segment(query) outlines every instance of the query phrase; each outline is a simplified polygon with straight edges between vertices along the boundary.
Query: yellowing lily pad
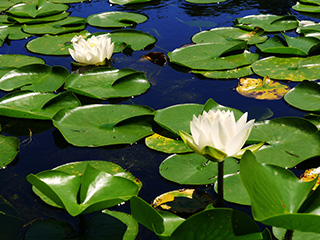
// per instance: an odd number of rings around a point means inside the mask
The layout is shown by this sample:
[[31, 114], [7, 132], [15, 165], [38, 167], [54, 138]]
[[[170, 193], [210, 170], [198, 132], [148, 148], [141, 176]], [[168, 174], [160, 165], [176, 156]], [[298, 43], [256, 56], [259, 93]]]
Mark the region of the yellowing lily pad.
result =
[[156, 133], [145, 139], [145, 142], [148, 147], [154, 150], [167, 153], [179, 153], [194, 152], [181, 140], [177, 140], [160, 135]]
[[313, 172], [312, 171], [316, 169], [313, 168], [311, 169], [304, 170], [306, 171], [300, 176], [300, 180], [302, 180], [304, 182], [309, 182], [314, 180], [317, 179], [317, 181], [315, 185], [312, 189], [313, 190], [314, 190], [319, 186], [320, 182], [320, 175], [318, 174], [313, 174]]
[[209, 204], [215, 202], [212, 196], [206, 193], [201, 191], [197, 191], [196, 189], [179, 189], [162, 194], [155, 198], [152, 204], [152, 206], [161, 210], [167, 210], [176, 213], [194, 213], [205, 208]]
[[240, 79], [237, 87], [236, 88], [237, 92], [244, 96], [252, 98], [267, 100], [276, 100], [280, 99], [290, 90], [289, 86], [280, 83], [272, 80], [267, 76], [262, 80], [263, 79], [246, 78], [242, 78]]

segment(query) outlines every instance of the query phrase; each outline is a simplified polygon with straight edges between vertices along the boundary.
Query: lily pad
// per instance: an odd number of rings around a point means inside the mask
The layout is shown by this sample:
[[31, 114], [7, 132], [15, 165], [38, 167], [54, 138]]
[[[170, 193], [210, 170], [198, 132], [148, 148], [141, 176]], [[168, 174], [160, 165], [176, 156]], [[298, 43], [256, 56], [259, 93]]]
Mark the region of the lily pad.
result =
[[156, 197], [153, 201], [152, 206], [159, 210], [164, 210], [169, 211], [176, 214], [195, 214], [195, 213], [205, 209], [209, 204], [215, 203], [213, 196], [203, 191], [195, 189], [180, 189], [164, 193]]
[[[239, 172], [237, 172], [233, 174], [229, 174], [225, 176], [224, 177], [223, 183], [224, 187], [224, 200], [230, 202], [243, 205], [251, 205], [250, 199], [241, 181]], [[218, 186], [217, 182], [215, 182], [214, 188], [216, 192], [218, 192], [217, 190]]]
[[[161, 176], [168, 180], [179, 184], [196, 185], [202, 185], [211, 184], [217, 181], [218, 168], [218, 164], [214, 162], [209, 161], [204, 157], [198, 154], [194, 153], [188, 153], [186, 154], [174, 154], [165, 159], [160, 165], [159, 169]], [[235, 174], [238, 170], [238, 165], [236, 160], [232, 158], [225, 159], [225, 166], [224, 175]]]
[[52, 34], [52, 35], [72, 32], [84, 29], [86, 26], [86, 19], [81, 17], [67, 17], [62, 20], [49, 23], [45, 23], [28, 25], [24, 25], [22, 29], [23, 29], [23, 31], [28, 33], [31, 34]]
[[255, 73], [263, 77], [267, 76], [272, 79], [285, 80], [289, 80], [299, 82], [305, 80], [316, 80], [320, 78], [320, 56], [320, 55], [303, 58], [294, 57], [290, 58], [270, 57], [262, 59], [252, 64], [252, 68]]
[[154, 120], [163, 128], [179, 136], [179, 130], [182, 130], [188, 133], [190, 132], [190, 123], [193, 119], [193, 115], [199, 116], [204, 110], [208, 112], [210, 110], [216, 111], [220, 109], [221, 110], [228, 110], [233, 111], [236, 119], [238, 119], [243, 113], [239, 110], [220, 105], [210, 98], [205, 105], [195, 104], [181, 104], [172, 106], [162, 109], [156, 111]]
[[152, 1], [150, 0], [110, 0], [108, 1], [112, 4], [125, 5], [133, 4], [144, 3], [146, 3]]
[[293, 6], [292, 5], [292, 9], [298, 11], [302, 12], [315, 13], [319, 13], [320, 11], [319, 5], [307, 4], [302, 3], [298, 2]]
[[31, 35], [22, 31], [22, 26], [19, 24], [0, 24], [0, 40], [4, 41], [7, 38], [11, 40], [19, 40], [27, 38], [31, 36]]
[[320, 155], [320, 134], [318, 131], [317, 127], [307, 120], [295, 117], [287, 117], [283, 118], [279, 118], [255, 123], [255, 126], [252, 130], [248, 140], [256, 141], [257, 142], [266, 141], [266, 145], [259, 150], [255, 154], [258, 162], [263, 163], [271, 164], [283, 167], [293, 167], [307, 159]]
[[0, 156], [0, 168], [2, 168], [12, 162], [15, 158], [19, 151], [19, 147], [20, 143], [19, 139], [15, 137], [0, 135], [0, 152], [2, 153]]
[[61, 20], [67, 17], [70, 13], [66, 12], [62, 12], [62, 13], [57, 14], [44, 17], [38, 18], [31, 18], [21, 17], [9, 16], [8, 19], [12, 21], [15, 21], [21, 24], [38, 24], [42, 23], [53, 22]]
[[66, 68], [59, 66], [50, 67], [50, 66], [42, 64], [33, 64], [14, 69], [10, 71], [0, 78], [0, 89], [6, 91], [10, 91], [21, 88], [21, 90], [29, 90], [43, 92], [55, 91], [62, 86], [65, 80], [69, 74], [69, 72]]
[[239, 27], [246, 30], [250, 30], [252, 31], [256, 29], [257, 27], [262, 29], [267, 32], [271, 32], [286, 31], [294, 29], [298, 27], [298, 21], [296, 17], [292, 15], [286, 16], [282, 16], [267, 14], [261, 14], [257, 15], [249, 15], [241, 18], [237, 18], [235, 21], [235, 27]]
[[33, 185], [33, 189], [38, 189], [34, 191], [40, 197], [43, 195], [51, 201], [55, 203], [55, 206], [65, 209], [70, 215], [75, 216], [81, 214], [99, 211], [106, 208], [114, 206], [123, 202], [138, 194], [140, 188], [135, 182], [125, 177], [121, 176], [121, 174], [115, 175], [109, 173], [103, 170], [94, 167], [90, 165], [90, 162], [86, 162], [86, 164], [84, 172], [80, 174], [69, 174], [65, 172], [53, 169], [41, 172], [35, 175], [30, 173], [27, 177], [27, 180]]
[[[71, 39], [78, 33], [66, 33], [68, 34], [57, 35], [51, 36], [53, 35], [45, 35], [41, 37], [36, 38], [32, 40], [27, 43], [26, 47], [29, 51], [40, 54], [51, 55], [69, 55], [69, 51], [68, 49], [72, 46]], [[87, 31], [83, 31], [85, 32], [80, 32], [83, 33], [87, 33]]]
[[320, 86], [319, 84], [315, 82], [304, 81], [300, 83], [289, 92], [286, 94], [284, 98], [286, 102], [295, 107], [306, 111], [315, 111], [320, 112]]
[[282, 54], [302, 56], [307, 56], [311, 53], [318, 49], [320, 45], [320, 41], [318, 39], [314, 38], [299, 36], [301, 37], [290, 37], [284, 34], [282, 34], [284, 38], [284, 40], [278, 35], [276, 35], [265, 42], [261, 44], [256, 45], [261, 51], [265, 53]]
[[264, 77], [262, 81], [262, 79], [246, 78], [241, 78], [238, 83], [238, 85], [236, 88], [237, 92], [244, 96], [251, 98], [270, 100], [277, 100], [282, 98], [290, 89], [290, 87], [288, 86], [272, 80], [268, 77]]
[[[49, 35], [45, 35], [41, 37], [34, 39], [27, 43], [26, 47], [29, 51], [41, 54], [50, 55], [69, 55], [69, 48], [72, 47], [71, 39], [76, 35], [85, 35], [89, 33], [86, 30], [79, 33], [69, 33], [56, 36]], [[114, 31], [109, 35], [115, 44], [114, 53], [121, 52], [127, 47], [135, 51], [144, 49], [147, 46], [156, 42], [155, 38], [149, 34], [140, 31], [134, 30], [117, 30], [119, 31]], [[94, 35], [104, 34], [106, 33], [94, 33]]]
[[194, 35], [193, 34], [192, 41], [195, 43], [215, 43], [232, 41], [237, 40], [242, 40], [247, 42], [247, 44], [251, 45], [264, 42], [266, 41], [268, 37], [266, 36], [261, 36], [264, 32], [260, 30], [248, 31], [238, 28], [230, 27], [222, 27], [220, 28], [214, 28], [208, 31], [203, 31]]
[[33, 57], [25, 55], [15, 54], [2, 54], [4, 55], [0, 55], [0, 77], [1, 77], [13, 69], [21, 67], [26, 65], [33, 64], [43, 64], [45, 63], [43, 59], [37, 57]]
[[154, 120], [162, 127], [167, 130], [179, 136], [179, 130], [182, 130], [186, 132], [189, 132], [190, 128], [190, 122], [192, 121], [193, 115], [197, 116], [202, 113], [203, 107], [203, 105], [199, 104], [182, 104], [180, 105], [176, 105], [172, 106], [162, 109], [156, 111]]
[[79, 94], [100, 99], [104, 99], [122, 97], [129, 97], [139, 95], [145, 92], [150, 86], [150, 84], [146, 78], [143, 72], [139, 72], [132, 69], [125, 69], [103, 68], [97, 68], [92, 71], [82, 74], [72, 74], [68, 77], [66, 81], [65, 88]]
[[166, 137], [156, 133], [146, 138], [145, 141], [146, 146], [154, 150], [166, 153], [182, 153], [193, 152], [182, 140], [178, 140]]
[[44, 120], [51, 120], [56, 113], [60, 110], [66, 108], [73, 108], [81, 105], [78, 99], [70, 92], [66, 92], [58, 94], [52, 93], [46, 93], [26, 91], [19, 91], [17, 92], [9, 93], [0, 99], [0, 115], [4, 116], [20, 118], [24, 118]]
[[65, 11], [69, 8], [69, 6], [64, 4], [57, 4], [44, 0], [39, 0], [35, 2], [23, 2], [15, 5], [8, 10], [7, 13], [17, 17], [29, 17], [33, 18], [47, 16], [61, 13]]
[[215, 79], [230, 79], [243, 77], [254, 74], [251, 68], [251, 66], [244, 66], [246, 67], [241, 67], [233, 69], [227, 70], [212, 71], [200, 70], [192, 70], [192, 72], [196, 74], [200, 74], [205, 77]]
[[316, 23], [312, 22], [314, 23], [309, 23], [305, 25], [299, 26], [296, 31], [297, 31], [297, 33], [304, 35], [306, 37], [310, 37], [315, 38], [319, 40], [320, 40], [320, 24], [318, 23]]
[[[299, 240], [303, 239], [304, 240], [310, 240], [319, 239], [320, 237], [320, 233], [305, 232], [301, 231], [294, 230], [294, 233], [292, 237], [292, 240]], [[287, 231], [287, 229], [273, 227], [272, 230], [273, 235], [279, 239], [284, 239], [284, 237]]]
[[145, 16], [141, 14], [126, 12], [116, 11], [114, 12], [105, 12], [97, 14], [90, 15], [87, 19], [88, 24], [92, 26], [99, 27], [111, 28], [116, 27], [128, 27], [137, 24], [145, 22], [148, 18]]
[[259, 56], [256, 54], [246, 51], [242, 53], [226, 56], [225, 55], [235, 50], [239, 50], [245, 47], [245, 41], [232, 41], [227, 43], [221, 44], [211, 43], [207, 43], [197, 44], [186, 47], [180, 48], [168, 53], [171, 62], [180, 65], [193, 69], [198, 70], [225, 70], [234, 69], [243, 66], [249, 65], [258, 60]]
[[[135, 51], [142, 50], [148, 46], [155, 43], [157, 40], [156, 38], [149, 34], [141, 31], [128, 29], [123, 29], [125, 30], [116, 30], [111, 32], [110, 35], [112, 42], [118, 43], [119, 46], [120, 44], [121, 43], [127, 45], [125, 46]], [[117, 44], [116, 44], [114, 52], [119, 52], [123, 50], [124, 49], [117, 49]]]
[[210, 239], [218, 239], [223, 236], [223, 240], [238, 240], [242, 239], [253, 240], [261, 240], [263, 239], [258, 226], [256, 224], [249, 216], [242, 212], [236, 210], [220, 208], [214, 209], [208, 209], [193, 215], [187, 219], [181, 218], [171, 213], [162, 211], [157, 211], [144, 201], [137, 197], [133, 197], [130, 201], [131, 212], [134, 218], [138, 220], [138, 222], [150, 230], [156, 233], [160, 239], [173, 239], [177, 240], [190, 239], [190, 236], [198, 240], [208, 240], [208, 235]]
[[153, 110], [149, 108], [137, 105], [116, 105], [112, 104], [106, 105], [100, 105], [89, 105], [59, 112], [54, 118], [53, 121], [54, 126], [59, 130], [68, 142], [76, 146], [85, 146], [94, 147], [119, 144], [131, 144], [153, 133], [150, 118], [153, 114]]
[[296, 230], [308, 232], [320, 233], [319, 196], [319, 188], [309, 197], [311, 190], [315, 182], [304, 182], [299, 180], [291, 171], [277, 166], [258, 163], [251, 152], [246, 152], [243, 156], [240, 162], [240, 174], [241, 180], [248, 193], [251, 201], [252, 213], [255, 220], [264, 223], [264, 224], [292, 230]]

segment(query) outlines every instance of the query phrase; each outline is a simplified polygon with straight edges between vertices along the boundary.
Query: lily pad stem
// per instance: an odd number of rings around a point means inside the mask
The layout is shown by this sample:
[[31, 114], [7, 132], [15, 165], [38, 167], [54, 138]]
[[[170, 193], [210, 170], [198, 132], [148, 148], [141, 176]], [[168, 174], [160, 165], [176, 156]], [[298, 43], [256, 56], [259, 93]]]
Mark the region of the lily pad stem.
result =
[[223, 184], [224, 168], [224, 161], [220, 161], [222, 162], [218, 162], [218, 194], [217, 207], [222, 207], [224, 206], [223, 197], [224, 199], [223, 190]]
[[293, 230], [290, 230], [288, 229], [285, 234], [284, 239], [285, 240], [292, 240], [293, 236]]

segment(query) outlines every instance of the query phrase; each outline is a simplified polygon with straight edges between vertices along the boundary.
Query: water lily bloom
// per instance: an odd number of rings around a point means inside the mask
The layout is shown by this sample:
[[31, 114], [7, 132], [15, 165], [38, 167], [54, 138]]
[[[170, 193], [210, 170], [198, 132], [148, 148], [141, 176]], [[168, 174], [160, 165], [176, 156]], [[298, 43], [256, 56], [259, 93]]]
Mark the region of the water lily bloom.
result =
[[190, 124], [191, 135], [180, 130], [180, 135], [184, 142], [194, 151], [199, 154], [203, 155], [212, 161], [216, 161], [221, 162], [227, 157], [239, 155], [241, 150], [249, 136], [253, 126], [254, 120], [247, 121], [248, 114], [244, 113], [238, 121], [235, 120], [234, 114], [231, 110], [225, 111], [221, 111], [219, 110], [215, 112], [211, 110], [208, 112], [204, 111], [203, 114], [197, 117], [193, 114], [193, 119]]
[[114, 43], [111, 43], [111, 38], [106, 35], [93, 36], [87, 39], [82, 36], [76, 36], [71, 40], [74, 49], [69, 48], [69, 52], [73, 59], [77, 62], [83, 65], [102, 65], [105, 63], [105, 59], [109, 60], [112, 56], [114, 47]]

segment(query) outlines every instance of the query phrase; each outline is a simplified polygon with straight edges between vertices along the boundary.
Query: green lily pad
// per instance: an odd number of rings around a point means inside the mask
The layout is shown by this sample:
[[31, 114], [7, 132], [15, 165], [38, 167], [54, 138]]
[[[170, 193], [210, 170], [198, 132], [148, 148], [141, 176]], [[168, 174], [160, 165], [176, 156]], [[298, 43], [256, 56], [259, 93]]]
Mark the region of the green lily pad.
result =
[[[301, 239], [305, 240], [309, 240], [320, 239], [320, 233], [305, 232], [301, 231], [294, 230], [294, 234], [293, 235], [292, 240], [301, 240]], [[273, 227], [272, 230], [273, 235], [279, 239], [284, 239], [284, 237], [287, 231], [287, 229]]]
[[42, 64], [33, 64], [14, 69], [10, 71], [0, 78], [0, 89], [6, 91], [10, 91], [21, 88], [21, 90], [27, 90], [43, 92], [55, 91], [62, 86], [65, 80], [69, 74], [69, 72], [66, 68], [59, 66], [50, 67], [50, 66]]
[[156, 111], [154, 120], [163, 128], [179, 136], [179, 129], [188, 133], [190, 132], [190, 123], [193, 119], [193, 115], [199, 116], [204, 110], [208, 112], [210, 110], [216, 111], [220, 109], [221, 110], [228, 110], [233, 111], [236, 119], [238, 119], [243, 113], [239, 110], [220, 105], [211, 99], [209, 99], [205, 105], [197, 104], [181, 104], [172, 106], [162, 109]]
[[272, 79], [285, 80], [289, 80], [299, 82], [305, 80], [316, 80], [320, 78], [320, 56], [320, 55], [303, 58], [293, 57], [289, 58], [271, 57], [265, 58], [258, 61], [252, 64], [252, 68], [255, 73], [263, 77], [267, 76]]
[[192, 41], [195, 43], [215, 43], [232, 41], [237, 40], [242, 40], [247, 42], [247, 44], [251, 45], [264, 42], [266, 41], [268, 37], [266, 36], [261, 36], [263, 33], [263, 31], [256, 31], [258, 30], [253, 31], [249, 31], [243, 30], [239, 28], [229, 27], [222, 27], [220, 28], [214, 28], [208, 31], [203, 31], [194, 35], [193, 34]]
[[[208, 160], [204, 157], [198, 154], [194, 153], [188, 153], [186, 154], [176, 154], [172, 155], [167, 158], [160, 164], [159, 169], [161, 176], [168, 180], [179, 184], [196, 185], [200, 185], [211, 184], [217, 181], [218, 167], [217, 163]], [[235, 174], [238, 170], [238, 165], [236, 160], [232, 158], [225, 159], [224, 174], [226, 175], [231, 174]]]
[[302, 12], [315, 13], [319, 13], [320, 11], [319, 5], [307, 4], [305, 4], [298, 2], [293, 6], [292, 5], [292, 9], [298, 11]]
[[88, 0], [49, 0], [50, 2], [57, 3], [67, 3], [65, 4], [74, 3], [81, 3], [86, 1], [90, 1]]
[[286, 16], [282, 16], [266, 14], [261, 14], [257, 15], [251, 15], [240, 18], [235, 19], [235, 27], [239, 27], [246, 30], [250, 30], [252, 31], [257, 27], [262, 29], [267, 32], [271, 32], [286, 31], [294, 29], [298, 27], [298, 22], [296, 17], [292, 15]]
[[144, 3], [146, 3], [152, 1], [150, 0], [110, 0], [108, 1], [112, 4], [125, 5], [133, 4]]
[[315, 111], [320, 112], [320, 86], [318, 83], [314, 82], [307, 81], [303, 81], [286, 94], [284, 98], [286, 102], [295, 107], [306, 111]]
[[38, 18], [30, 18], [22, 17], [8, 16], [8, 19], [12, 21], [15, 21], [21, 24], [38, 24], [42, 23], [53, 22], [61, 20], [67, 17], [71, 13], [66, 12], [62, 12], [62, 13], [57, 14], [44, 17]]
[[119, 52], [123, 50], [124, 49], [117, 49], [117, 45], [121, 46], [120, 45], [120, 43], [127, 45], [125, 46], [135, 51], [142, 50], [148, 46], [155, 43], [157, 40], [156, 38], [149, 34], [141, 31], [128, 29], [123, 29], [125, 30], [116, 30], [111, 32], [110, 35], [112, 42], [118, 43], [119, 44], [115, 44], [115, 48], [114, 52]]
[[186, 47], [180, 48], [168, 53], [171, 62], [180, 65], [193, 69], [200, 70], [225, 70], [234, 69], [242, 66], [249, 65], [258, 60], [259, 56], [256, 54], [246, 51], [242, 53], [228, 56], [223, 56], [226, 54], [231, 52], [231, 51], [243, 49], [246, 45], [244, 41], [232, 41], [227, 43], [221, 44], [211, 43], [207, 43], [197, 44]]
[[15, 5], [8, 10], [7, 13], [17, 17], [29, 17], [33, 18], [47, 16], [61, 13], [65, 11], [69, 8], [69, 6], [64, 4], [57, 4], [44, 0], [39, 0], [36, 2], [25, 2], [18, 4]]
[[301, 3], [312, 4], [316, 5], [320, 5], [320, 0], [300, 0]]
[[[224, 200], [230, 202], [243, 205], [251, 205], [250, 199], [241, 181], [239, 172], [237, 172], [233, 174], [227, 174], [224, 178], [223, 182], [224, 188]], [[217, 182], [215, 182], [214, 188], [216, 192], [218, 192], [217, 190], [218, 186]]]
[[86, 19], [81, 17], [67, 17], [62, 20], [49, 23], [45, 23], [28, 25], [24, 25], [22, 29], [26, 32], [30, 34], [52, 34], [52, 35], [72, 32], [84, 29], [86, 26]]
[[60, 110], [66, 108], [73, 108], [81, 105], [78, 99], [70, 92], [65, 92], [60, 94], [50, 93], [46, 93], [26, 91], [20, 91], [16, 92], [10, 93], [0, 99], [0, 115], [4, 116], [20, 118], [28, 118], [33, 119], [48, 120], [52, 119], [55, 114]]
[[20, 143], [19, 139], [15, 137], [0, 135], [0, 152], [2, 153], [0, 156], [0, 168], [2, 168], [12, 162], [15, 158], [19, 151], [19, 147]]
[[182, 153], [193, 152], [182, 140], [178, 140], [166, 137], [156, 133], [146, 138], [145, 141], [146, 146], [154, 150], [166, 153]]
[[163, 211], [158, 211], [156, 210], [142, 199], [135, 196], [130, 200], [131, 213], [136, 220], [150, 230], [156, 233], [160, 239], [171, 239], [180, 240], [187, 239], [208, 240], [208, 235], [210, 239], [218, 239], [222, 237], [225, 240], [238, 240], [242, 239], [253, 240], [261, 240], [263, 239], [258, 227], [254, 221], [246, 214], [237, 210], [220, 208], [205, 210], [193, 215], [187, 219], [179, 217], [172, 213]]
[[105, 12], [97, 14], [90, 15], [87, 19], [88, 24], [92, 26], [99, 27], [111, 28], [116, 27], [126, 27], [145, 22], [148, 18], [145, 16], [141, 14], [126, 12], [117, 11], [113, 12]]
[[316, 114], [309, 114], [303, 117], [312, 123], [320, 130], [320, 115]]
[[251, 66], [244, 66], [246, 67], [241, 67], [233, 69], [227, 70], [212, 71], [200, 70], [191, 70], [192, 72], [196, 74], [200, 74], [205, 77], [215, 79], [230, 79], [243, 77], [254, 74], [251, 68]]
[[190, 130], [190, 122], [192, 121], [193, 115], [197, 116], [202, 113], [203, 107], [203, 105], [199, 104], [183, 104], [179, 105], [176, 105], [172, 106], [162, 109], [156, 111], [154, 120], [162, 127], [167, 130], [179, 136], [179, 130], [184, 130], [182, 131], [189, 132]]
[[145, 92], [150, 86], [150, 84], [146, 78], [143, 72], [138, 72], [132, 69], [125, 69], [103, 68], [97, 68], [89, 72], [82, 74], [71, 74], [66, 80], [65, 88], [79, 94], [100, 99], [104, 99], [122, 97], [129, 97], [139, 95]]
[[[36, 53], [48, 55], [69, 55], [69, 51], [68, 49], [73, 46], [72, 45], [71, 40], [77, 33], [66, 33], [68, 34], [57, 35], [51, 36], [53, 35], [45, 35], [41, 37], [36, 38], [32, 40], [27, 43], [26, 48], [30, 51]], [[85, 33], [88, 31], [86, 31], [80, 33]]]
[[314, 23], [309, 23], [305, 25], [301, 26], [298, 27], [296, 31], [297, 31], [297, 33], [304, 35], [306, 37], [310, 37], [315, 38], [319, 40], [320, 40], [320, 24], [318, 23], [316, 23], [312, 22]]
[[291, 171], [277, 166], [265, 164], [261, 164], [257, 162], [254, 155], [250, 152], [246, 152], [243, 156], [240, 162], [240, 174], [241, 180], [249, 195], [251, 202], [252, 213], [255, 220], [264, 223], [264, 224], [292, 230], [296, 230], [308, 232], [320, 233], [319, 196], [319, 188], [309, 197], [309, 195], [315, 183], [314, 181], [308, 182], [304, 182], [297, 178]]
[[128, 200], [133, 196], [137, 195], [140, 189], [135, 181], [122, 176], [120, 174], [114, 175], [90, 165], [90, 162], [85, 162], [86, 166], [84, 172], [80, 174], [70, 174], [56, 169], [44, 171], [37, 174], [29, 174], [26, 179], [33, 185], [33, 189], [38, 189], [34, 192], [40, 197], [44, 195], [58, 207], [65, 209], [70, 215], [75, 216], [81, 214], [93, 212], [114, 206]]
[[43, 59], [37, 57], [33, 57], [25, 55], [15, 54], [2, 54], [4, 55], [0, 55], [0, 77], [1, 77], [13, 69], [21, 67], [26, 65], [33, 64], [43, 64], [45, 63]]
[[116, 105], [111, 104], [107, 105], [89, 105], [59, 112], [54, 118], [53, 121], [54, 126], [59, 130], [68, 142], [76, 146], [87, 146], [94, 147], [119, 144], [132, 144], [140, 139], [153, 133], [151, 126], [150, 115], [153, 115], [153, 111], [149, 108], [137, 105]]
[[266, 145], [255, 153], [258, 162], [271, 164], [283, 167], [293, 167], [307, 159], [320, 155], [320, 134], [318, 131], [317, 127], [307, 120], [295, 117], [288, 117], [284, 118], [279, 118], [255, 123], [255, 126], [252, 130], [248, 140], [256, 141], [257, 142], [266, 141]]
[[302, 56], [306, 56], [318, 49], [320, 45], [320, 41], [318, 39], [314, 38], [299, 36], [301, 37], [290, 37], [284, 34], [282, 34], [284, 38], [284, 40], [278, 35], [276, 35], [265, 42], [261, 44], [256, 45], [261, 51], [265, 53], [282, 54]]
[[[86, 30], [79, 33], [69, 33], [56, 36], [49, 35], [45, 35], [32, 40], [27, 43], [26, 48], [30, 51], [36, 53], [48, 55], [69, 55], [69, 48], [72, 47], [71, 39], [76, 35], [84, 35], [88, 33]], [[127, 47], [135, 51], [144, 49], [147, 46], [156, 42], [156, 39], [152, 36], [146, 33], [140, 31], [134, 30], [117, 30], [119, 31], [114, 31], [109, 35], [114, 43], [115, 41], [114, 53], [121, 52]], [[104, 34], [106, 33], [94, 33], [94, 35]]]

